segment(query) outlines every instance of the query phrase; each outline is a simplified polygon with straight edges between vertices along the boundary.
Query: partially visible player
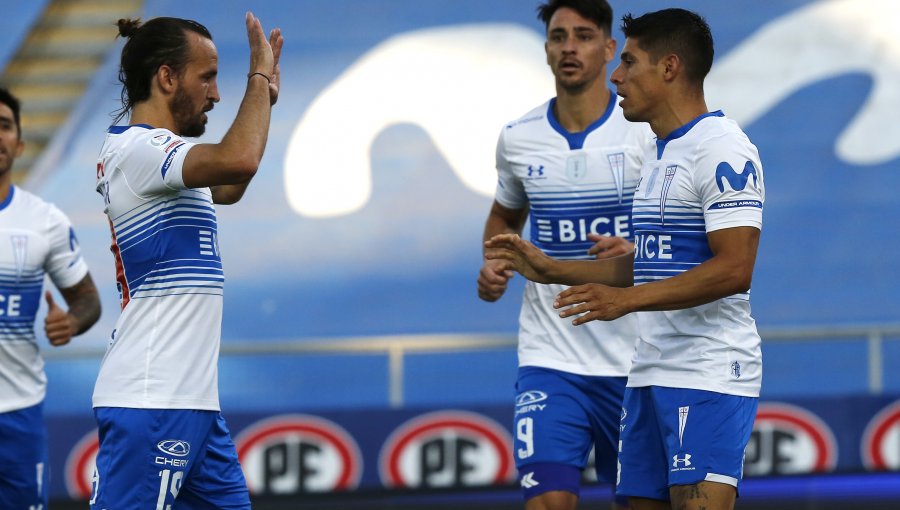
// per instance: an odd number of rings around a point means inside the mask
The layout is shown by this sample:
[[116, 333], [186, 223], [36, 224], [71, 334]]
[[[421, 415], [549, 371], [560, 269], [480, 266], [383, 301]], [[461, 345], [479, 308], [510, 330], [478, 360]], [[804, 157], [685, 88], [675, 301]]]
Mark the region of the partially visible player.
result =
[[110, 127], [99, 156], [97, 184], [112, 231], [112, 244], [122, 309], [100, 369], [92, 399], [101, 437], [91, 503], [93, 509], [250, 509], [249, 494], [230, 433], [221, 414], [218, 400], [217, 368], [222, 316], [224, 276], [219, 249], [215, 204], [232, 204], [240, 199], [259, 166], [266, 146], [272, 105], [277, 101], [280, 83], [279, 55], [284, 41], [278, 28], [267, 39], [258, 19], [248, 12], [245, 19], [250, 52], [246, 91], [236, 117], [220, 144], [196, 144], [185, 139], [203, 134], [208, 112], [220, 98], [217, 87], [218, 54], [209, 31], [196, 21], [164, 17], [147, 21], [119, 20], [119, 34], [128, 39], [122, 50], [120, 76], [123, 86], [123, 114], [130, 114], [130, 125]]
[[732, 510], [742, 475], [743, 456], [755, 418], [762, 371], [760, 340], [750, 313], [749, 292], [762, 223], [764, 195], [763, 171], [757, 149], [734, 121], [727, 119], [721, 111], [709, 112], [704, 99], [703, 82], [713, 62], [713, 41], [709, 27], [699, 15], [680, 9], [667, 9], [637, 17], [625, 16], [623, 27], [626, 38], [619, 65], [612, 75], [625, 117], [634, 122], [648, 122], [659, 139], [644, 163], [634, 202], [635, 250], [633, 256], [590, 262], [552, 260], [535, 247], [513, 235], [500, 235], [488, 242], [489, 256], [511, 262], [500, 269], [515, 269], [535, 281], [574, 284], [588, 282], [560, 293], [555, 306], [562, 309], [560, 317], [576, 317], [573, 324], [612, 320], [640, 310], [640, 336], [626, 389], [619, 458], [621, 469], [617, 492], [628, 497], [634, 510]]
[[[553, 0], [538, 7], [539, 17], [546, 25], [546, 58], [556, 82], [556, 96], [503, 128], [497, 146], [498, 187], [484, 230], [484, 240], [505, 232], [519, 233], [530, 214], [531, 240], [548, 255], [566, 259], [584, 259], [615, 256], [630, 252], [632, 198], [646, 146], [652, 141], [648, 125], [627, 122], [606, 83], [607, 65], [615, 56], [616, 43], [611, 34], [612, 10], [605, 0]], [[516, 461], [527, 509], [573, 510], [577, 506], [581, 478], [593, 446], [598, 479], [611, 484], [615, 482], [618, 435], [622, 398], [637, 334], [635, 317], [578, 328], [558, 320], [551, 304], [564, 286], [527, 283], [521, 310], [518, 350], [519, 365], [514, 429]], [[478, 278], [478, 296], [492, 302], [504, 295], [511, 274], [502, 260], [485, 259]]]
[[49, 290], [42, 293], [49, 309], [44, 321], [46, 336], [52, 346], [64, 346], [75, 336], [87, 331], [99, 318], [101, 309], [98, 294], [81, 254], [74, 232], [67, 217], [56, 207], [11, 183], [11, 171], [14, 161], [25, 148], [21, 140], [20, 103], [8, 90], [0, 88], [0, 509], [30, 509], [47, 508], [49, 476], [47, 434], [42, 411], [47, 381], [34, 330], [46, 273], [61, 293], [68, 307], [66, 312], [56, 304]]

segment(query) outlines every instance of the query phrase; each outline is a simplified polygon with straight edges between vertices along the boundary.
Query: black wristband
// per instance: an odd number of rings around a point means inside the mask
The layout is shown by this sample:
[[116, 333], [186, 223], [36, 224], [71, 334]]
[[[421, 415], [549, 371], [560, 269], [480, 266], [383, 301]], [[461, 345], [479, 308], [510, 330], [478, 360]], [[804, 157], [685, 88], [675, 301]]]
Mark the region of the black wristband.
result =
[[271, 78], [263, 73], [261, 72], [252, 72], [254, 73], [249, 73], [247, 76], [248, 80], [255, 75], [259, 75], [263, 77], [271, 84]]

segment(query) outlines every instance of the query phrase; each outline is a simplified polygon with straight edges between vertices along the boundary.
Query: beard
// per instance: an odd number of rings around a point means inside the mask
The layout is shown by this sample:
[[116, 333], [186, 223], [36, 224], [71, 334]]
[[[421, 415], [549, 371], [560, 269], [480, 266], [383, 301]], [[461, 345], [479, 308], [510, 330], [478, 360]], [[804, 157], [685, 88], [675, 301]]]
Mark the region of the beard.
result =
[[185, 137], [200, 137], [205, 131], [205, 126], [206, 122], [203, 118], [203, 113], [202, 109], [197, 107], [187, 94], [180, 87], [175, 93], [171, 103], [171, 108], [174, 121], [178, 130], [178, 134]]

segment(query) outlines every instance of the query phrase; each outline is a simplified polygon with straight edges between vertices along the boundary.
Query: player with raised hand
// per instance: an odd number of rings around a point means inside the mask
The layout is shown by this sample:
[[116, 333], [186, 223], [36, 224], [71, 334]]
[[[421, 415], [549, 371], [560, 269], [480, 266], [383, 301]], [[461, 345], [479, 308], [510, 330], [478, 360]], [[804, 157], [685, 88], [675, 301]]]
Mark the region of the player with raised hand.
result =
[[203, 135], [208, 113], [218, 101], [218, 54], [209, 31], [197, 21], [166, 17], [146, 21], [119, 20], [119, 34], [128, 39], [122, 50], [120, 76], [124, 88], [122, 117], [130, 113], [130, 124], [110, 127], [98, 160], [97, 184], [112, 231], [112, 245], [122, 309], [101, 366], [92, 398], [100, 436], [91, 508], [135, 508], [250, 509], [250, 498], [233, 441], [219, 409], [217, 367], [221, 330], [224, 276], [219, 249], [215, 204], [231, 204], [239, 201], [260, 165], [267, 140], [272, 105], [277, 101], [280, 85], [279, 61], [284, 39], [277, 28], [266, 36], [258, 19], [248, 12], [245, 21], [251, 57], [246, 90], [235, 119], [219, 144], [197, 144], [184, 139]]

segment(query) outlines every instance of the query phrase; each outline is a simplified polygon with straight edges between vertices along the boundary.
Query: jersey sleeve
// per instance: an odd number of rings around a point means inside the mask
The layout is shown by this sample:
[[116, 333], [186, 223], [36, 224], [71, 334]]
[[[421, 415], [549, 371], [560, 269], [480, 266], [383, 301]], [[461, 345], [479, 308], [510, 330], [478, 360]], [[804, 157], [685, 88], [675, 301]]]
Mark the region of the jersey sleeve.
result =
[[46, 233], [49, 249], [44, 265], [44, 270], [49, 276], [57, 288], [63, 289], [72, 287], [81, 281], [88, 272], [88, 268], [81, 254], [80, 247], [74, 231], [69, 220], [64, 213], [54, 206], [50, 205], [47, 216]]
[[695, 184], [703, 208], [707, 232], [741, 226], [751, 226], [761, 230], [764, 195], [763, 170], [756, 147], [741, 133], [728, 133], [709, 140], [700, 146], [697, 154]]
[[523, 186], [521, 180], [516, 177], [509, 163], [507, 147], [506, 146], [506, 129], [504, 128], [499, 137], [496, 150], [496, 167], [498, 174], [498, 181], [495, 193], [495, 200], [501, 205], [510, 209], [522, 209], [526, 207], [528, 203], [527, 196]]
[[136, 138], [123, 157], [119, 167], [129, 169], [125, 176], [133, 192], [139, 196], [147, 196], [170, 192], [176, 190], [188, 189], [183, 180], [183, 164], [188, 151], [197, 144], [187, 142], [170, 131], [163, 129], [156, 129]]

